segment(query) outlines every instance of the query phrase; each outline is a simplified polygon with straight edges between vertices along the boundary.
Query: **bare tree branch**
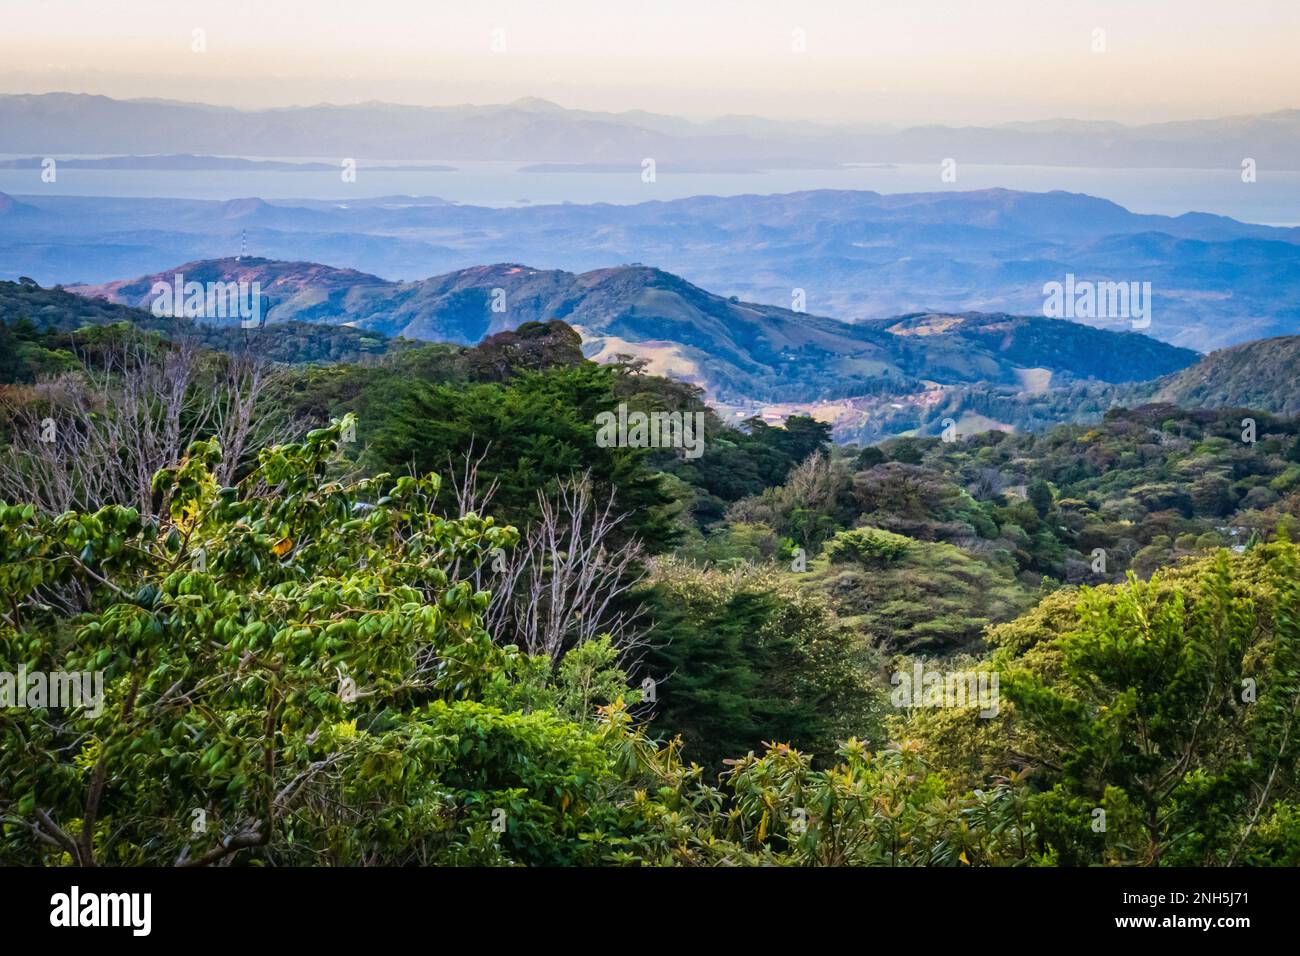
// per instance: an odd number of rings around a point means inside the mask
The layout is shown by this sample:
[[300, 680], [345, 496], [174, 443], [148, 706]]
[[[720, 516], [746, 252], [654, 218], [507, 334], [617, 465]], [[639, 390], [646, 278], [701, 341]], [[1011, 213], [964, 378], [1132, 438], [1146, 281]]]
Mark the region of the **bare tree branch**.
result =
[[35, 504], [54, 514], [70, 510], [93, 511], [107, 504], [129, 505], [148, 517], [154, 510], [152, 479], [158, 470], [178, 463], [193, 440], [215, 436], [224, 450], [216, 478], [228, 485], [249, 456], [260, 447], [290, 438], [294, 431], [292, 424], [263, 397], [282, 372], [249, 350], [226, 355], [206, 354], [188, 341], [153, 344], [138, 334], [113, 344], [95, 359], [83, 354], [81, 370], [26, 388], [0, 389], [0, 416], [4, 421], [8, 444], [0, 453], [0, 499]]
[[555, 663], [568, 649], [608, 633], [627, 661], [645, 644], [637, 624], [642, 608], [627, 609], [624, 598], [643, 578], [640, 565], [644, 550], [636, 538], [615, 546], [615, 533], [627, 516], [616, 512], [613, 494], [599, 504], [589, 474], [562, 481], [551, 499], [539, 492], [540, 519], [529, 527], [513, 553], [505, 557], [503, 569], [478, 568], [475, 583], [494, 594], [485, 616], [485, 625], [498, 641], [518, 644], [532, 654], [544, 654]]

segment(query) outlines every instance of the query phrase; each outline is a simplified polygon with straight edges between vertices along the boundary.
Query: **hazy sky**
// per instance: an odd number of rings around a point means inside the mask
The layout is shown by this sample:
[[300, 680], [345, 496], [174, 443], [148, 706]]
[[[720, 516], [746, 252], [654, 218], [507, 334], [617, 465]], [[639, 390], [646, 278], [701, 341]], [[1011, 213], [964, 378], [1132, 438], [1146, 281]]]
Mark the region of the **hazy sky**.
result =
[[[488, 103], [538, 95], [571, 107], [606, 110], [643, 109], [700, 117], [737, 112], [777, 117], [895, 123], [975, 123], [1063, 116], [1141, 122], [1300, 108], [1300, 0], [738, 0], [74, 0], [0, 0], [0, 92], [76, 91], [123, 97], [161, 97], [251, 107], [379, 99], [412, 104]], [[192, 50], [198, 29], [205, 31], [206, 53]], [[1098, 30], [1104, 31], [1105, 52], [1092, 52]], [[798, 30], [807, 52], [795, 52]]]

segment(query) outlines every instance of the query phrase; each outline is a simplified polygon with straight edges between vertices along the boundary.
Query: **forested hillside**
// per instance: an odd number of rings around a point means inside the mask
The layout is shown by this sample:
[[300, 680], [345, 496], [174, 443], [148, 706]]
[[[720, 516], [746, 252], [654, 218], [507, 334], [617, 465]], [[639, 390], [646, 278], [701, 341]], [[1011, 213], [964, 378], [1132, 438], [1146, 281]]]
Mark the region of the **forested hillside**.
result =
[[5, 363], [2, 381], [28, 381], [67, 365], [70, 334], [84, 327], [125, 323], [136, 328], [153, 331], [170, 340], [181, 341], [206, 348], [227, 351], [255, 348], [259, 355], [269, 360], [287, 363], [353, 361], [402, 347], [403, 342], [344, 326], [319, 327], [303, 322], [278, 323], [258, 328], [256, 336], [234, 324], [216, 324], [169, 316], [157, 316], [145, 310], [76, 295], [59, 288], [45, 289], [31, 282], [0, 282], [0, 363]]
[[[100, 697], [0, 709], [0, 861], [114, 865], [304, 864], [749, 865], [1300, 865], [1296, 722], [1300, 714], [1300, 592], [1294, 536], [1300, 511], [1300, 420], [1247, 409], [1113, 408], [1099, 421], [1028, 433], [984, 432], [894, 437], [876, 446], [832, 445], [829, 426], [808, 417], [724, 422], [693, 385], [650, 374], [640, 361], [590, 362], [569, 324], [537, 321], [469, 345], [338, 340], [342, 361], [296, 326], [221, 339], [134, 326], [93, 301], [94, 314], [23, 314], [1, 327], [9, 342], [0, 409], [0, 657], [30, 671], [100, 674]], [[701, 417], [704, 453], [600, 438], [602, 416], [620, 409]], [[65, 296], [20, 285], [3, 287], [10, 312]]]
[[1266, 408], [1285, 415], [1300, 414], [1300, 389], [1297, 385], [1297, 370], [1300, 366], [1300, 336], [1286, 336], [1252, 342], [1214, 352], [1201, 361], [1163, 379], [1154, 395], [1154, 399], [1190, 407], [1231, 407]]
[[1115, 383], [1150, 380], [1190, 365], [1198, 354], [1138, 333], [1037, 317], [981, 314], [906, 316], [898, 320], [855, 324], [812, 313], [787, 294], [790, 308], [720, 296], [655, 267], [629, 265], [577, 274], [511, 263], [477, 266], [417, 281], [390, 283], [371, 275], [309, 263], [249, 258], [189, 262], [158, 274], [74, 289], [80, 294], [149, 309], [157, 282], [169, 287], [179, 273], [188, 282], [259, 282], [270, 321], [353, 325], [373, 335], [469, 344], [529, 322], [562, 320], [581, 332], [589, 355], [630, 353], [649, 361], [656, 370], [699, 385], [717, 401], [802, 402], [863, 396], [909, 401], [936, 383], [950, 387], [979, 382], [1021, 390], [1091, 381]]

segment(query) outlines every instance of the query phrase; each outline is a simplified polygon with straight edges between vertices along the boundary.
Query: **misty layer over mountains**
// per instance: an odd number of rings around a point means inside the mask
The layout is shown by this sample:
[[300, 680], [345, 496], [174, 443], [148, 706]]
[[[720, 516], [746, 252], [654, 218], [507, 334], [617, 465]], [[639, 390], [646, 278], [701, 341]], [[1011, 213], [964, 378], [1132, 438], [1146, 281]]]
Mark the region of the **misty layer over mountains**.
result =
[[867, 124], [833, 125], [733, 116], [702, 122], [636, 110], [614, 113], [571, 110], [545, 100], [527, 98], [500, 105], [419, 107], [380, 103], [308, 106], [250, 111], [192, 103], [151, 100], [121, 100], [81, 94], [0, 95], [0, 129], [6, 131], [0, 152], [48, 155], [67, 153], [141, 154], [186, 152], [249, 156], [345, 156], [586, 163], [633, 162], [652, 156], [659, 162], [734, 170], [862, 163], [928, 163], [955, 156], [963, 163], [1238, 169], [1245, 156], [1267, 169], [1300, 169], [1300, 109], [1212, 119], [1129, 126], [1111, 122], [1050, 120], [983, 127], [922, 126], [898, 129]]

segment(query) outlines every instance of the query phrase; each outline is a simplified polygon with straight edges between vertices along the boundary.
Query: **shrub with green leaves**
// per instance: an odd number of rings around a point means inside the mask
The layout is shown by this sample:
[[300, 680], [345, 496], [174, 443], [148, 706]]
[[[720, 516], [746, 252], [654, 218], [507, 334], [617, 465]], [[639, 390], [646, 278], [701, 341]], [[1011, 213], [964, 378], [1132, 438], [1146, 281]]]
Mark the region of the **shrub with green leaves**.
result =
[[[258, 468], [236, 487], [218, 487], [210, 470], [220, 452], [213, 443], [196, 443], [186, 460], [156, 477], [164, 518], [151, 522], [122, 507], [51, 517], [17, 506], [0, 510], [1, 657], [11, 670], [103, 672], [103, 710], [85, 706], [8, 708], [0, 713], [1, 859], [114, 864], [207, 863], [235, 856], [282, 863], [429, 862], [467, 857], [558, 863], [583, 846], [572, 807], [601, 793], [611, 770], [595, 735], [550, 712], [508, 713], [486, 702], [528, 666], [514, 648], [495, 646], [480, 622], [487, 595], [449, 577], [448, 568], [514, 542], [517, 533], [486, 518], [447, 520], [432, 510], [437, 478], [341, 480], [335, 476], [338, 423], [295, 444], [262, 452]], [[494, 821], [506, 828], [491, 845], [469, 838]]]
[[858, 563], [868, 567], [881, 567], [902, 558], [908, 551], [910, 540], [905, 536], [874, 528], [859, 528], [837, 534], [827, 545], [825, 551], [828, 560], [833, 564]]
[[970, 709], [912, 714], [905, 731], [922, 739], [925, 753], [949, 774], [967, 781], [1001, 767], [1020, 767], [1032, 792], [1026, 805], [1044, 858], [1065, 865], [1114, 864], [1208, 866], [1252, 863], [1297, 865], [1300, 776], [1297, 769], [1300, 723], [1300, 590], [1296, 547], [1282, 534], [1279, 540], [1236, 556], [1225, 550], [1153, 576], [1152, 581], [1058, 591], [1025, 615], [990, 632], [1004, 707], [997, 721], [980, 721]]
[[[1055, 822], [1043, 834], [1061, 849], [1063, 863], [1090, 860], [1176, 865], [1222, 865], [1240, 861], [1244, 851], [1267, 855], [1268, 824], [1293, 817], [1300, 790], [1296, 761], [1300, 726], [1300, 593], [1296, 547], [1283, 537], [1236, 559], [1225, 550], [1188, 568], [1157, 574], [1151, 582], [1084, 590], [1075, 598], [1075, 627], [1049, 634], [1016, 633], [1017, 655], [1009, 644], [1002, 658], [1004, 690], [1028, 732], [1026, 749], [1034, 766], [1044, 769], [1051, 787], [1036, 799], [1038, 811]], [[1104, 831], [1094, 825], [1094, 808], [1106, 810]]]
[[[51, 517], [29, 506], [0, 506], [0, 661], [27, 672], [99, 671], [105, 692], [99, 700], [31, 701], [0, 712], [0, 862], [92, 865], [262, 865], [955, 862], [1000, 862], [1002, 830], [984, 830], [981, 796], [937, 804], [941, 780], [908, 791], [911, 774], [855, 744], [834, 770], [811, 771], [808, 757], [780, 744], [739, 761], [720, 788], [681, 761], [681, 740], [655, 745], [634, 723], [626, 707], [635, 700], [608, 640], [596, 640], [563, 656], [557, 668], [490, 640], [480, 617], [488, 597], [450, 574], [516, 542], [516, 531], [480, 517], [444, 519], [433, 508], [437, 478], [341, 478], [338, 443], [350, 420], [310, 433], [302, 443], [263, 450], [256, 468], [235, 487], [219, 487], [212, 474], [220, 452], [213, 442], [195, 442], [185, 460], [155, 477], [159, 519], [146, 520], [124, 506]], [[799, 840], [781, 836], [790, 800], [799, 811]]]
[[877, 662], [860, 636], [837, 620], [819, 597], [798, 587], [792, 576], [769, 567], [743, 567], [727, 572], [699, 568], [681, 561], [659, 560], [646, 603], [654, 624], [643, 669], [658, 682], [653, 730], [684, 737], [686, 758], [716, 771], [723, 759], [762, 749], [764, 742], [783, 742], [830, 760], [838, 743], [851, 736], [877, 736], [883, 697], [873, 680]]
[[1009, 620], [1030, 606], [1035, 595], [1016, 580], [1008, 555], [979, 555], [947, 543], [917, 540], [882, 529], [864, 527], [838, 533], [828, 542], [823, 556], [810, 563], [809, 573], [801, 578], [806, 589], [825, 596], [840, 618], [877, 646], [891, 652], [949, 652], [974, 647], [988, 625]]

